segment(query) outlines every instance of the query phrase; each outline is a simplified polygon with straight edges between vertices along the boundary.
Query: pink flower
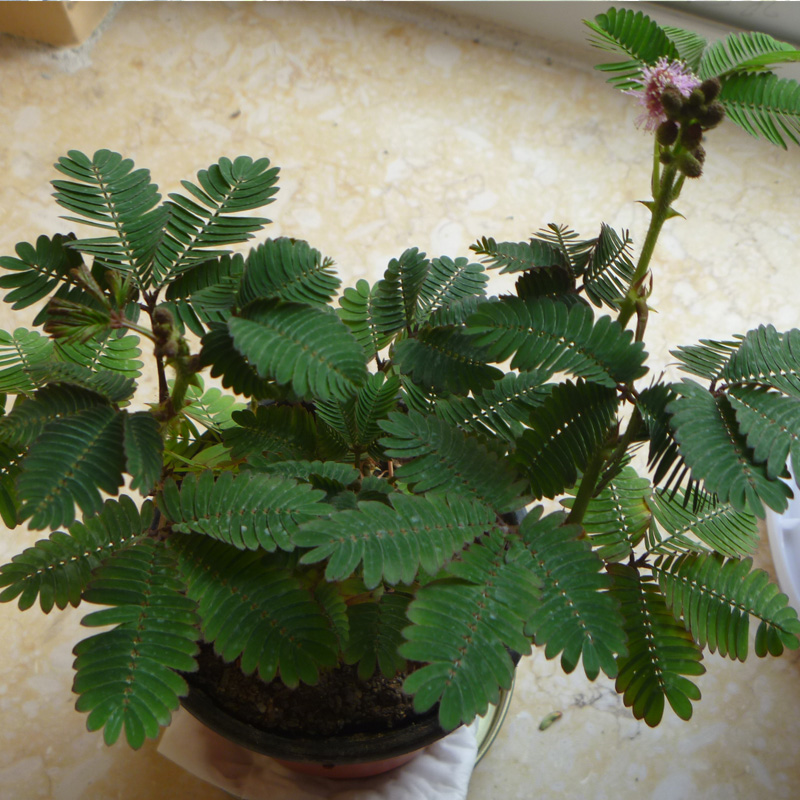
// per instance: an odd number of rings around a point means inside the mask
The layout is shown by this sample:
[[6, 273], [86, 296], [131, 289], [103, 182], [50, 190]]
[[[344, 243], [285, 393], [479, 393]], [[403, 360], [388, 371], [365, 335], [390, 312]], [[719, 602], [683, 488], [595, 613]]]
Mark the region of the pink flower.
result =
[[639, 90], [630, 90], [625, 93], [636, 96], [645, 110], [636, 120], [636, 126], [644, 125], [646, 131], [653, 131], [663, 122], [667, 119], [661, 101], [661, 94], [668, 85], [674, 86], [684, 97], [688, 97], [694, 89], [701, 85], [701, 80], [691, 72], [684, 62], [678, 61], [669, 62], [665, 56], [658, 60], [654, 66], [646, 66], [642, 71], [642, 82], [643, 88]]

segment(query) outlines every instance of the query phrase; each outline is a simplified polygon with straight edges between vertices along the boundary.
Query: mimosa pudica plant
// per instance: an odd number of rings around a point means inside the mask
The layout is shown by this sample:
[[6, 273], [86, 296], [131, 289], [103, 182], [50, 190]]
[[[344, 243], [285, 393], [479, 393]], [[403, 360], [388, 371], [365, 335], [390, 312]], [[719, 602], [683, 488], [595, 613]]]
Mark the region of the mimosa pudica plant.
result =
[[[333, 263], [304, 241], [279, 237], [240, 251], [270, 220], [249, 214], [273, 202], [279, 173], [266, 158], [223, 158], [163, 200], [147, 171], [109, 149], [60, 157], [53, 186], [68, 221], [96, 227], [101, 235], [48, 234], [0, 259], [0, 286], [14, 309], [41, 305], [32, 328], [0, 333], [0, 513], [6, 524], [50, 533], [0, 568], [0, 599], [44, 610], [99, 603], [82, 624], [98, 631], [76, 645], [74, 689], [89, 728], [137, 747], [168, 723], [186, 689], [201, 639], [246, 672], [293, 687], [343, 663], [392, 676], [415, 661], [403, 684], [420, 712], [436, 706], [445, 730], [481, 715], [513, 678], [512, 650], [525, 654], [537, 645], [570, 672], [581, 663], [589, 681], [605, 672], [636, 717], [656, 726], [668, 705], [680, 718], [690, 719], [705, 650], [744, 661], [752, 620], [758, 657], [797, 648], [800, 625], [786, 598], [750, 558], [758, 543], [757, 518], [788, 507], [787, 459], [800, 476], [800, 330], [778, 332], [769, 324], [731, 338], [679, 347], [673, 354], [689, 377], [673, 383], [648, 373], [645, 342], [657, 240], [687, 182], [701, 177], [709, 132], [725, 119], [778, 146], [800, 143], [800, 85], [771, 71], [773, 66], [800, 59], [800, 51], [760, 33], [740, 33], [710, 45], [692, 32], [659, 25], [640, 12], [611, 9], [588, 23], [593, 44], [623, 59], [600, 65], [613, 85], [637, 98], [644, 109], [639, 124], [654, 137], [650, 226], [637, 257], [629, 234], [604, 223], [592, 239], [553, 223], [521, 243], [479, 238], [470, 256], [432, 258], [412, 247], [391, 261], [379, 281], [341, 290]], [[153, 353], [158, 395], [134, 407], [143, 344]], [[516, 275], [514, 293], [489, 297], [487, 269]], [[542, 499], [560, 500], [562, 511], [544, 511]], [[205, 388], [204, 372], [223, 386]]]

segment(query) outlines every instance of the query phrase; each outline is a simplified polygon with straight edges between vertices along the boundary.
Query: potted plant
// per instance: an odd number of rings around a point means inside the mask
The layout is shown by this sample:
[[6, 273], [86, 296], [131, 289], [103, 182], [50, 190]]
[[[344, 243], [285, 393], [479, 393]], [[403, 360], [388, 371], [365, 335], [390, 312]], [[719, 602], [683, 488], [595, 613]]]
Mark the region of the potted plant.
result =
[[[83, 618], [85, 626], [103, 629], [75, 646], [77, 708], [111, 745], [122, 733], [133, 748], [159, 733], [195, 680], [198, 662], [235, 664], [239, 673], [288, 690], [350, 671], [401, 683], [415, 714], [436, 716], [439, 735], [481, 715], [513, 678], [513, 655], [540, 645], [569, 672], [581, 663], [589, 680], [606, 673], [636, 717], [656, 726], [668, 704], [679, 717], [690, 718], [705, 649], [744, 660], [751, 617], [759, 657], [799, 646], [800, 621], [764, 572], [751, 569], [760, 516], [787, 507], [786, 459], [800, 460], [800, 333], [764, 326], [725, 341], [705, 341], [673, 351], [689, 378], [673, 383], [649, 374], [645, 346], [655, 245], [687, 180], [701, 177], [707, 135], [724, 117], [777, 145], [799, 141], [800, 88], [769, 69], [800, 54], [764, 34], [738, 34], [711, 46], [690, 31], [661, 27], [640, 12], [610, 9], [590, 23], [593, 43], [626, 59], [599, 67], [644, 104], [643, 124], [654, 133], [650, 227], [637, 258], [629, 235], [604, 224], [595, 238], [552, 224], [522, 243], [478, 239], [471, 258], [431, 258], [411, 247], [390, 262], [381, 281], [340, 290], [332, 262], [302, 240], [269, 238], [246, 253], [229, 250], [252, 239], [269, 221], [249, 214], [273, 202], [279, 173], [267, 159], [221, 159], [163, 202], [148, 172], [112, 151], [71, 152], [56, 163], [55, 198], [73, 221], [102, 229], [99, 237], [44, 235], [0, 260], [5, 300], [18, 309], [44, 302], [33, 327], [0, 334], [0, 389], [7, 398], [1, 424], [0, 512], [6, 524], [53, 532], [0, 568], [0, 599], [48, 611], [85, 602], [104, 605]], [[142, 339], [152, 348], [157, 395], [143, 400], [137, 392]], [[517, 275], [514, 294], [488, 297], [486, 267]], [[218, 380], [227, 392], [203, 385], [203, 372]], [[544, 500], [559, 500], [564, 509], [544, 511]]]

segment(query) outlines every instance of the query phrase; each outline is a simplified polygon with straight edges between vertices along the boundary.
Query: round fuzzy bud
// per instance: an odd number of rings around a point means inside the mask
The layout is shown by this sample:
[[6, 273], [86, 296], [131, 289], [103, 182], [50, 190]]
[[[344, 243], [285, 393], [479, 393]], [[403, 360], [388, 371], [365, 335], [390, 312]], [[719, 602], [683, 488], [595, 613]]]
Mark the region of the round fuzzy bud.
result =
[[697, 147], [692, 150], [692, 155], [699, 161], [701, 165], [705, 163], [704, 162], [706, 157], [706, 151], [702, 145], [698, 145]]
[[656, 131], [656, 139], [661, 146], [671, 146], [677, 139], [679, 129], [677, 123], [672, 120], [667, 120], [659, 125]]
[[660, 97], [662, 107], [668, 119], [675, 120], [679, 120], [682, 112], [684, 100], [683, 96], [677, 88], [670, 84], [662, 91]]
[[698, 119], [703, 128], [707, 130], [717, 126], [721, 122], [725, 115], [725, 110], [723, 105], [719, 101], [714, 101], [698, 115]]
[[710, 78], [701, 83], [699, 89], [703, 94], [706, 103], [712, 103], [717, 97], [721, 89], [721, 84], [718, 78]]
[[702, 164], [695, 156], [690, 153], [682, 153], [678, 159], [678, 167], [683, 174], [690, 178], [698, 178], [702, 173]]
[[703, 136], [703, 132], [700, 124], [696, 123], [691, 124], [683, 127], [681, 139], [682, 144], [690, 151], [699, 146]]
[[674, 160], [674, 155], [670, 152], [666, 151], [659, 154], [659, 159], [660, 163], [666, 166], [672, 164]]
[[703, 92], [699, 88], [695, 88], [686, 100], [686, 105], [689, 109], [696, 110], [701, 108], [706, 102]]

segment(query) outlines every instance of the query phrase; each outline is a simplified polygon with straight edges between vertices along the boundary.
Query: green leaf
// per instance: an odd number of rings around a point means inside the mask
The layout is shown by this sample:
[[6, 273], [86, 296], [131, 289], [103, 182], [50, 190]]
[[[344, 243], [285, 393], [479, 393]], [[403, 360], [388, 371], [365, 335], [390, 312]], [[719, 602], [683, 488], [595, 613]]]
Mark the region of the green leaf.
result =
[[367, 381], [363, 349], [341, 321], [334, 315], [312, 306], [273, 300], [257, 300], [244, 309], [241, 316], [230, 319], [228, 325], [235, 347], [256, 369], [261, 377], [273, 378], [280, 384], [290, 384], [299, 396], [311, 395], [323, 399], [334, 397], [345, 399]]
[[123, 412], [124, 450], [126, 462], [126, 470], [132, 477], [131, 488], [145, 495], [149, 494], [161, 475], [163, 443], [157, 420], [148, 411], [131, 413]]
[[136, 382], [134, 378], [110, 370], [102, 369], [94, 371], [89, 367], [70, 362], [58, 361], [49, 361], [31, 367], [28, 371], [29, 376], [37, 385], [48, 388], [56, 384], [69, 385], [76, 388], [80, 387], [101, 396], [110, 403], [118, 405], [125, 405], [135, 392]]
[[[625, 560], [633, 553], [633, 548], [643, 539], [651, 520], [651, 512], [649, 504], [652, 488], [648, 479], [639, 476], [634, 468], [628, 466], [621, 470], [600, 493], [592, 497], [582, 520], [583, 527], [599, 557], [607, 562], [619, 562]], [[572, 507], [577, 488], [568, 491], [573, 496], [561, 502], [567, 509]]]
[[323, 258], [317, 250], [310, 247], [306, 241], [282, 238], [266, 241], [250, 252], [245, 262], [245, 270], [237, 300], [238, 306], [244, 306], [253, 300], [265, 298], [277, 298], [287, 301], [326, 307], [337, 293], [341, 282], [337, 276], [331, 259]]
[[394, 352], [394, 358], [398, 368], [427, 390], [439, 393], [465, 394], [491, 388], [494, 382], [503, 376], [502, 371], [485, 363], [483, 349], [475, 347], [471, 338], [460, 329], [455, 327], [435, 328], [426, 327], [414, 338], [407, 338], [397, 343]]
[[196, 174], [199, 185], [183, 180], [182, 185], [190, 196], [177, 193], [171, 193], [165, 207], [169, 214], [163, 237], [154, 256], [154, 272], [157, 280], [174, 279], [179, 273], [194, 267], [200, 262], [229, 254], [227, 250], [218, 248], [248, 241], [270, 221], [266, 218], [243, 216], [238, 213], [260, 208], [272, 202], [277, 189], [278, 169], [271, 166], [268, 158], [254, 160], [245, 155], [232, 160], [225, 158]]
[[661, 26], [664, 32], [677, 49], [680, 58], [689, 68], [693, 73], [698, 73], [702, 55], [707, 46], [707, 42], [705, 38], [694, 32], [671, 26]]
[[588, 40], [594, 47], [625, 57], [626, 61], [597, 65], [597, 69], [620, 74], [613, 75], [609, 82], [622, 89], [639, 88], [642, 66], [655, 64], [659, 58], [664, 57], [671, 61], [679, 58], [679, 51], [666, 32], [649, 17], [640, 11], [610, 8], [607, 12], [596, 16], [593, 21], [584, 20], [585, 24], [593, 31]]
[[337, 661], [337, 637], [331, 629], [326, 615], [300, 580], [292, 575], [281, 558], [265, 557], [262, 553], [239, 550], [209, 538], [193, 536], [175, 536], [170, 541], [178, 553], [181, 572], [188, 586], [188, 596], [197, 601], [204, 637], [226, 661], [240, 660], [240, 667], [246, 675], [258, 670], [260, 678], [269, 683], [277, 674], [286, 686], [295, 687], [302, 681], [309, 684], [317, 683], [320, 669], [334, 667]]
[[159, 206], [160, 196], [157, 185], [150, 183], [150, 172], [144, 169], [134, 170], [134, 162], [108, 150], [98, 150], [91, 159], [78, 151], [73, 150], [55, 164], [55, 168], [73, 180], [53, 180], [56, 202], [79, 217], [68, 219], [110, 231], [106, 237], [73, 241], [70, 246], [77, 251], [94, 256], [95, 263], [105, 268], [132, 273], [141, 287], [149, 286], [152, 261], [162, 237], [162, 230], [168, 218], [167, 210]]
[[79, 253], [69, 247], [70, 242], [75, 241], [75, 236], [57, 234], [50, 238], [43, 235], [38, 237], [35, 246], [23, 242], [16, 245], [15, 251], [18, 257], [0, 257], [0, 266], [12, 273], [0, 277], [0, 288], [8, 290], [2, 299], [6, 302], [12, 304], [12, 309], [17, 310], [31, 306], [51, 294], [56, 287], [74, 284], [74, 279], [71, 272], [83, 263]]
[[777, 40], [767, 34], [755, 31], [745, 31], [738, 33], [732, 33], [708, 46], [703, 54], [699, 67], [699, 77], [703, 80], [715, 77], [724, 78], [736, 73], [746, 72], [750, 73], [763, 72], [775, 65], [789, 62], [800, 61], [800, 52], [791, 45]]
[[482, 537], [481, 542], [470, 547], [450, 569], [450, 577], [430, 583], [419, 589], [406, 614], [413, 624], [403, 632], [408, 641], [400, 647], [400, 654], [408, 659], [428, 664], [411, 673], [404, 682], [404, 691], [413, 695], [416, 711], [425, 711], [439, 701], [439, 722], [445, 730], [451, 730], [462, 722], [469, 723], [475, 716], [485, 714], [489, 704], [499, 702], [499, 689], [509, 687], [513, 677], [514, 666], [506, 648], [512, 649], [524, 655], [530, 652], [530, 642], [521, 629], [538, 603], [539, 585], [530, 568], [530, 557], [519, 544], [510, 548], [500, 534]]
[[99, 393], [75, 385], [52, 383], [40, 389], [31, 397], [25, 399], [14, 407], [9, 414], [0, 419], [0, 436], [6, 441], [22, 447], [30, 446], [42, 432], [47, 424], [58, 419], [66, 419], [87, 409], [98, 407], [107, 407], [108, 403]]
[[544, 385], [548, 375], [534, 370], [523, 374], [508, 373], [489, 388], [470, 397], [451, 397], [435, 400], [434, 414], [449, 424], [467, 431], [485, 435], [491, 438], [497, 436], [512, 443], [520, 436], [527, 425], [531, 411], [540, 406], [549, 395], [552, 387]]
[[389, 343], [395, 334], [405, 327], [405, 319], [402, 305], [394, 302], [394, 285], [385, 281], [379, 281], [372, 287], [362, 279], [357, 282], [355, 287], [346, 288], [339, 300], [340, 307], [337, 311], [338, 315], [365, 351], [367, 362], [371, 359]]
[[139, 337], [132, 335], [119, 337], [110, 334], [94, 338], [85, 342], [67, 344], [57, 341], [55, 354], [59, 360], [80, 365], [96, 372], [105, 371], [116, 373], [131, 380], [131, 385], [136, 386], [132, 381], [140, 377], [143, 364], [139, 359], [142, 353], [139, 347]]
[[719, 97], [729, 119], [754, 137], [767, 139], [771, 143], [786, 149], [788, 140], [795, 144], [800, 144], [800, 83], [768, 73], [760, 75], [735, 76], [725, 82]]
[[383, 676], [390, 679], [406, 667], [406, 660], [398, 654], [398, 649], [404, 640], [402, 633], [409, 623], [406, 613], [411, 597], [405, 594], [384, 592], [378, 601], [361, 602], [348, 606], [349, 638], [342, 654], [344, 662], [348, 664], [358, 664], [359, 679], [368, 680], [374, 673], [377, 666]]
[[258, 407], [255, 415], [250, 409], [232, 412], [231, 417], [236, 426], [225, 429], [223, 433], [225, 444], [230, 447], [234, 458], [239, 458], [253, 455], [264, 456], [270, 461], [311, 459], [316, 455], [317, 445], [316, 425], [313, 416], [302, 407], [296, 407], [271, 405]]
[[363, 578], [367, 589], [373, 589], [383, 581], [391, 585], [409, 584], [415, 579], [420, 568], [432, 576], [467, 543], [478, 537], [494, 525], [495, 515], [486, 505], [455, 495], [447, 498], [431, 495], [424, 498], [395, 493], [389, 496], [391, 506], [382, 502], [370, 501], [358, 503], [358, 510], [346, 510], [305, 524], [292, 536], [295, 546], [315, 548], [302, 556], [301, 563], [316, 563], [328, 558], [325, 575], [328, 581], [343, 580], [363, 564]]
[[156, 739], [162, 726], [168, 725], [181, 697], [187, 694], [188, 688], [180, 673], [196, 670], [194, 656], [197, 651], [198, 625], [195, 602], [185, 596], [182, 582], [176, 578], [175, 558], [161, 542], [145, 539], [115, 553], [96, 573], [85, 594], [88, 601], [112, 606], [85, 616], [83, 624], [91, 627], [116, 624], [115, 628], [84, 640], [74, 648], [76, 673], [72, 689], [79, 695], [76, 705], [77, 710], [89, 713], [87, 724], [89, 731], [104, 728], [105, 744], [113, 744], [124, 727], [128, 744], [135, 749], [141, 747], [146, 738]]
[[159, 499], [159, 507], [172, 524], [172, 529], [184, 533], [194, 532], [203, 534], [241, 549], [274, 551], [278, 547], [286, 551], [294, 550], [292, 537], [303, 523], [330, 513], [330, 506], [322, 502], [324, 494], [308, 484], [262, 473], [248, 472], [236, 475], [230, 471], [222, 472], [215, 481], [212, 471], [205, 471], [198, 477], [193, 473], [186, 474], [179, 488], [172, 479], [167, 480]]
[[582, 656], [584, 669], [588, 678], [593, 681], [601, 670], [611, 678], [618, 672], [614, 656], [626, 652], [626, 640], [623, 630], [623, 621], [615, 601], [608, 592], [612, 581], [601, 571], [603, 564], [586, 540], [581, 538], [580, 526], [564, 524], [567, 516], [560, 511], [541, 517], [542, 507], [537, 507], [523, 519], [519, 530], [526, 547], [533, 557], [532, 570], [542, 585], [541, 603], [526, 620], [525, 633], [534, 636], [537, 644], [545, 647], [546, 658], [553, 658], [561, 652], [561, 666], [568, 673], [573, 671]]
[[213, 386], [206, 390], [204, 384], [199, 376], [195, 376], [199, 384], [187, 387], [186, 397], [187, 403], [181, 410], [182, 414], [207, 428], [218, 432], [235, 424], [231, 415], [236, 411], [244, 410], [244, 404], [235, 402], [235, 398]]
[[19, 597], [19, 608], [23, 610], [33, 605], [38, 598], [42, 611], [47, 614], [55, 607], [62, 609], [69, 605], [77, 607], [94, 571], [110, 554], [139, 540], [149, 527], [152, 520], [152, 505], [148, 501], [140, 512], [130, 498], [124, 495], [117, 501], [107, 500], [97, 516], [71, 525], [68, 532], [58, 531], [12, 558], [11, 562], [0, 566], [0, 587], [5, 587], [0, 594], [0, 602], [7, 602]]
[[680, 395], [667, 409], [673, 414], [671, 423], [682, 454], [695, 476], [703, 480], [708, 490], [717, 494], [721, 502], [730, 504], [737, 511], [748, 511], [764, 518], [764, 504], [781, 514], [786, 508], [790, 490], [783, 482], [770, 479], [763, 464], [754, 464], [743, 435], [737, 429], [734, 411], [725, 395], [716, 396], [693, 381], [686, 379], [676, 387]]
[[[795, 651], [800, 645], [800, 624], [795, 610], [788, 606], [788, 600], [763, 570], [752, 570], [752, 559], [726, 559], [716, 554], [686, 554], [656, 559], [652, 570], [675, 617], [682, 620], [700, 646], [736, 660], [744, 661], [748, 655], [750, 617], [759, 621], [759, 629], [756, 639], [756, 654], [761, 657], [767, 654], [780, 655], [786, 647]], [[760, 646], [760, 642], [770, 642], [769, 649]]]
[[608, 226], [603, 223], [584, 274], [584, 288], [587, 296], [594, 305], [599, 307], [603, 304], [613, 309], [619, 307], [619, 301], [628, 293], [635, 271], [635, 267], [631, 259], [632, 253], [632, 242], [627, 231], [623, 231], [621, 236]]
[[424, 282], [420, 288], [418, 318], [419, 321], [427, 320], [437, 310], [446, 308], [453, 303], [468, 297], [481, 297], [485, 295], [485, 287], [488, 282], [488, 277], [480, 264], [470, 262], [467, 258], [459, 257], [455, 261], [444, 256], [431, 260]]
[[591, 457], [605, 440], [614, 421], [618, 402], [616, 392], [610, 388], [582, 382], [575, 384], [567, 381], [555, 386], [542, 404], [531, 412], [528, 422], [529, 426], [518, 439], [513, 462], [530, 480], [531, 490], [536, 498], [546, 497], [553, 498], [576, 483], [579, 471], [585, 469]]
[[107, 406], [95, 406], [81, 411], [67, 418], [60, 418], [48, 423], [31, 447], [23, 462], [17, 488], [23, 504], [20, 511], [22, 520], [30, 518], [29, 527], [34, 530], [70, 525], [75, 518], [74, 507], [76, 503], [87, 517], [97, 513], [102, 506], [101, 491], [114, 495], [123, 481], [123, 416]]
[[691, 701], [700, 700], [700, 690], [684, 676], [696, 676], [704, 673], [701, 648], [671, 613], [659, 588], [648, 576], [640, 576], [635, 568], [616, 563], [608, 568], [614, 580], [613, 595], [618, 601], [625, 620], [628, 654], [618, 658], [618, 672], [615, 689], [622, 695], [625, 707], [631, 707], [635, 718], [644, 720], [650, 728], [658, 725], [662, 718], [666, 699], [679, 717], [689, 719], [692, 714]]
[[756, 518], [752, 514], [735, 510], [729, 503], [706, 503], [697, 509], [691, 509], [685, 492], [679, 492], [674, 498], [663, 492], [654, 495], [650, 500], [654, 518], [664, 535], [660, 532], [651, 531], [648, 547], [651, 552], [668, 554], [676, 550], [699, 549], [689, 536], [691, 534], [707, 546], [724, 555], [737, 556], [754, 553], [761, 539]]
[[53, 353], [53, 344], [51, 340], [35, 331], [29, 331], [23, 328], [17, 328], [12, 335], [0, 329], [0, 393], [31, 394], [36, 386], [26, 371], [49, 360]]
[[528, 242], [497, 242], [491, 238], [484, 237], [475, 244], [471, 245], [470, 249], [480, 256], [490, 269], [499, 269], [499, 274], [522, 272], [556, 267], [568, 271], [568, 261], [561, 249], [552, 243], [538, 239], [532, 239]]
[[506, 296], [498, 301], [483, 303], [467, 323], [475, 345], [486, 348], [488, 360], [500, 362], [512, 357], [511, 367], [525, 371], [534, 369], [565, 372], [608, 387], [634, 380], [645, 374], [643, 344], [633, 341], [633, 332], [625, 330], [608, 316], [594, 321], [591, 309], [579, 304], [570, 306], [544, 298], [521, 298]]
[[257, 399], [273, 398], [277, 395], [276, 386], [270, 379], [261, 377], [254, 366], [235, 348], [233, 339], [226, 327], [212, 326], [211, 330], [203, 335], [200, 362], [202, 367], [211, 366], [211, 377], [221, 377], [223, 387], [232, 389], [235, 393]]
[[379, 424], [388, 435], [379, 440], [388, 457], [403, 460], [396, 474], [398, 480], [408, 484], [415, 493], [424, 493], [434, 490], [460, 493], [491, 506], [499, 513], [518, 510], [528, 502], [528, 492], [513, 467], [490, 451], [475, 437], [468, 436], [438, 419], [411, 411], [407, 414], [393, 413]]
[[[391, 303], [393, 306], [402, 308], [404, 317], [403, 323], [408, 330], [412, 329], [418, 321], [418, 312], [422, 289], [428, 278], [430, 267], [430, 261], [426, 258], [426, 254], [419, 252], [417, 248], [406, 249], [399, 259], [392, 259], [385, 272], [380, 287], [384, 307]], [[390, 321], [395, 325], [394, 314]]]

